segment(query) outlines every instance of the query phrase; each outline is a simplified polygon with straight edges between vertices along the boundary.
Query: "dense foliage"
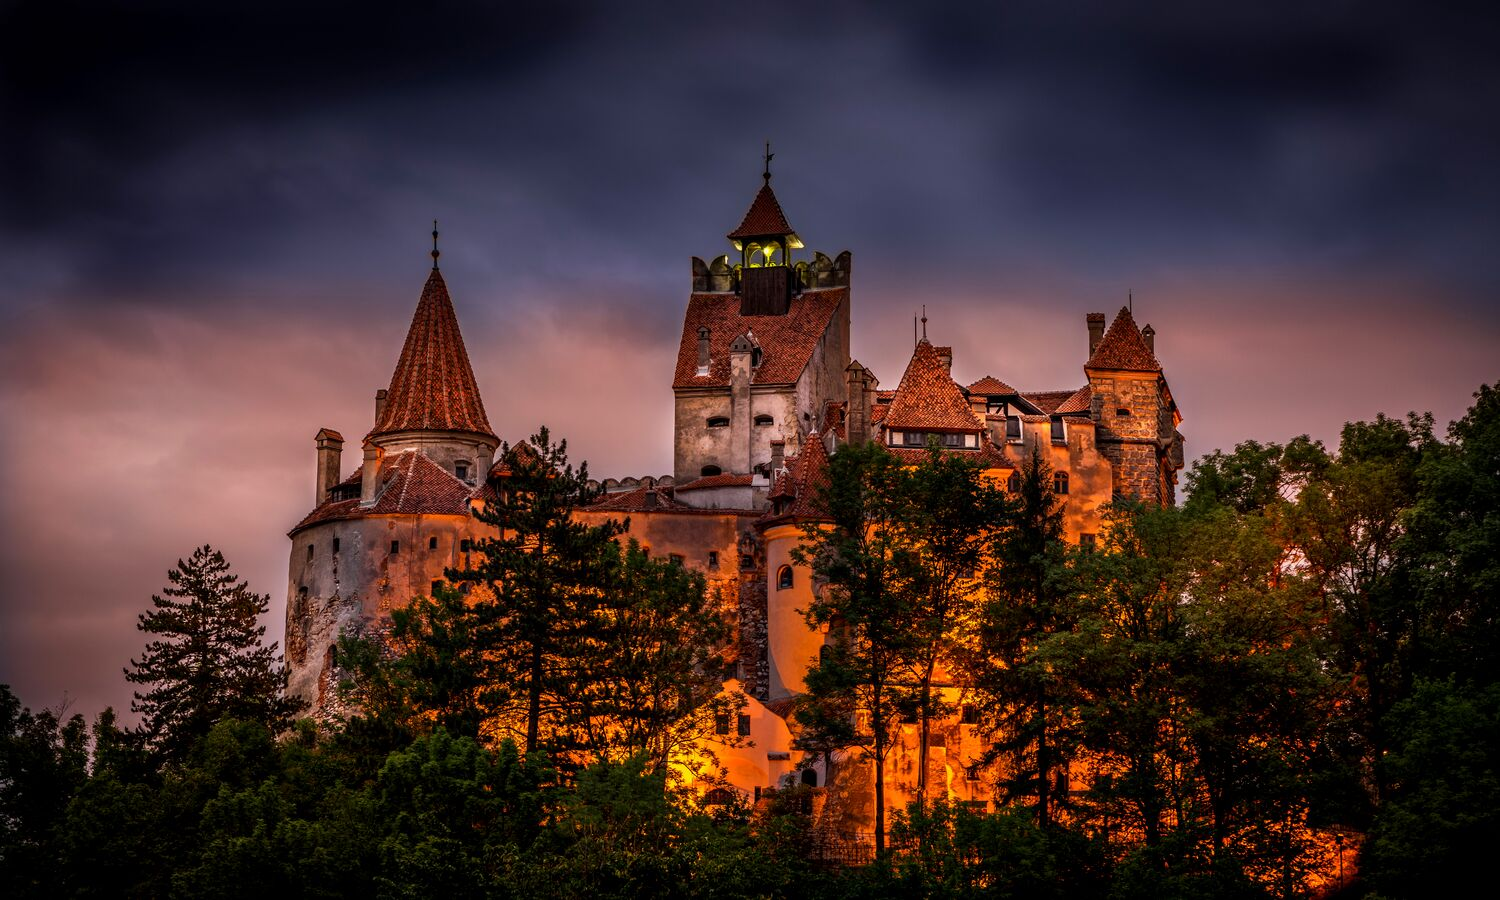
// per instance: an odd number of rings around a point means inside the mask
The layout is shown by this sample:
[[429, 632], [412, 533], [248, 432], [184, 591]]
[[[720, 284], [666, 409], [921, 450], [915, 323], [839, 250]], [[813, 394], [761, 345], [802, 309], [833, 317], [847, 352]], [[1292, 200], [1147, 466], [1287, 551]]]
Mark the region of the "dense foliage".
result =
[[[496, 502], [510, 536], [486, 546], [475, 566], [395, 618], [396, 657], [355, 641], [340, 648], [366, 712], [336, 727], [282, 726], [272, 689], [221, 668], [222, 691], [194, 687], [197, 669], [166, 657], [143, 684], [226, 706], [179, 705], [191, 715], [152, 716], [137, 731], [56, 711], [31, 712], [0, 687], [0, 878], [9, 896], [742, 897], [1293, 897], [1339, 885], [1346, 896], [1460, 895], [1482, 881], [1500, 817], [1500, 390], [1482, 387], [1470, 412], [1440, 439], [1425, 416], [1349, 424], [1335, 453], [1307, 440], [1248, 444], [1199, 460], [1179, 509], [1114, 504], [1092, 546], [1066, 545], [1047, 467], [1037, 455], [1004, 494], [940, 454], [904, 467], [875, 447], [835, 454], [826, 499], [832, 521], [810, 531], [806, 554], [822, 586], [808, 619], [829, 626], [831, 650], [812, 671], [798, 716], [809, 746], [879, 760], [908, 723], [953, 712], [935, 686], [943, 672], [960, 674], [978, 727], [994, 735], [993, 813], [948, 802], [937, 789], [887, 818], [890, 841], [878, 866], [827, 869], [808, 854], [816, 833], [802, 787], [769, 793], [756, 805], [700, 806], [674, 783], [666, 758], [697, 734], [723, 628], [699, 578], [603, 535], [561, 534], [570, 476], [563, 457], [538, 440], [549, 472]], [[151, 634], [198, 647], [193, 621], [241, 621], [247, 601], [207, 551], [174, 569], [172, 602], [201, 603], [201, 614], [142, 619]], [[528, 609], [569, 619], [549, 635], [517, 631]], [[525, 523], [527, 497], [541, 497], [554, 509]], [[259, 634], [238, 652], [258, 659]]]

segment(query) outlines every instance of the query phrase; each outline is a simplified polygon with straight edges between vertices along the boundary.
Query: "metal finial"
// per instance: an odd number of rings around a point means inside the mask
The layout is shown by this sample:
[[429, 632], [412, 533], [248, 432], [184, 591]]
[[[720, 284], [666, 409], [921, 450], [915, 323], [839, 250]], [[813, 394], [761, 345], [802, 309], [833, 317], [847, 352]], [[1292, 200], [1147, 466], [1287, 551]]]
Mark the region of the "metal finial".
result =
[[1128, 292], [1128, 308], [1133, 316], [1133, 289]]
[[926, 327], [928, 319], [926, 312], [925, 304], [922, 304], [922, 311], [921, 323], [922, 327], [922, 340], [927, 340], [927, 334]]
[[433, 270], [438, 269], [438, 260], [440, 253], [438, 246], [438, 242], [439, 232], [437, 227], [438, 223], [434, 218], [432, 235], [433, 239], [433, 248], [430, 254], [433, 260]]
[[770, 150], [770, 145], [768, 140], [765, 145], [763, 178], [768, 185], [771, 175], [769, 167], [774, 155]]

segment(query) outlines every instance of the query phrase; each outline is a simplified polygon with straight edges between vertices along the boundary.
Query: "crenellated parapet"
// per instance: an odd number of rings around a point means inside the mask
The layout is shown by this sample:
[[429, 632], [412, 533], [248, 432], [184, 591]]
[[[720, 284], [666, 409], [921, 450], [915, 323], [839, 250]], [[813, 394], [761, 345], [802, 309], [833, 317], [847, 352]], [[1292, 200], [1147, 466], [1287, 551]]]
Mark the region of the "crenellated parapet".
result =
[[[812, 260], [798, 261], [790, 266], [794, 288], [798, 291], [825, 288], [849, 286], [852, 266], [852, 254], [846, 249], [833, 258], [819, 251], [814, 251]], [[741, 289], [746, 267], [743, 263], [732, 263], [727, 253], [707, 262], [696, 256], [692, 257], [692, 290], [696, 293], [738, 293]]]

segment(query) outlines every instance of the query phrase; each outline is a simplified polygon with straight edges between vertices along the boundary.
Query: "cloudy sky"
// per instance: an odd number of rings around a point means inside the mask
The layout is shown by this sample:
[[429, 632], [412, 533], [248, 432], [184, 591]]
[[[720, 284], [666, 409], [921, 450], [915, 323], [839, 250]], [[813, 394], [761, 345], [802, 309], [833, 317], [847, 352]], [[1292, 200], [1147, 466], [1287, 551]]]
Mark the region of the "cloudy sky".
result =
[[910, 351], [912, 314], [926, 303], [933, 341], [953, 345], [960, 379], [991, 374], [1028, 389], [1080, 386], [1088, 311], [1115, 312], [1133, 291], [1136, 320], [1153, 324], [1192, 454], [1307, 433], [1333, 443], [1344, 421], [1430, 409], [1443, 423], [1462, 414], [1474, 389], [1500, 376], [1496, 294], [1500, 284], [1500, 29], [1482, 5], [1292, 4], [1117, 3], [527, 4], [72, 2], [0, 3], [0, 676], [31, 706], [129, 707], [121, 669], [143, 646], [134, 621], [175, 561], [206, 541], [222, 549], [255, 590], [272, 594], [270, 635], [281, 638], [288, 530], [312, 505], [315, 432], [327, 425], [356, 440], [371, 424], [374, 390], [387, 382], [427, 271], [431, 219], [441, 220], [443, 261], [493, 427], [512, 441], [547, 423], [602, 477], [670, 470], [670, 375], [693, 256], [719, 255], [758, 186], [763, 140], [774, 144], [774, 187], [809, 248], [854, 252], [854, 354], [893, 387]]

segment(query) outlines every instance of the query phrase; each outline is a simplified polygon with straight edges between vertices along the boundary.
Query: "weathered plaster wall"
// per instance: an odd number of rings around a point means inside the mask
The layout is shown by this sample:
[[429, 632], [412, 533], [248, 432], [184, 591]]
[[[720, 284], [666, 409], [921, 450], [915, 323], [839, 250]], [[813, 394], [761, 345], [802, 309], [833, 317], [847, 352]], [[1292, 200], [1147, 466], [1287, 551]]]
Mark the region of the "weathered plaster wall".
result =
[[[803, 540], [800, 525], [778, 525], [766, 530], [766, 566], [768, 678], [767, 695], [773, 702], [805, 691], [805, 674], [818, 658], [825, 636], [808, 626], [801, 611], [807, 609], [814, 598], [812, 573], [809, 568], [794, 561], [791, 553]], [[783, 566], [791, 567], [794, 582], [790, 588], [778, 588], [779, 572]]]
[[373, 441], [390, 455], [409, 449], [416, 449], [451, 473], [455, 472], [455, 463], [461, 460], [469, 464], [469, 483], [476, 483], [484, 478], [492, 462], [497, 445], [490, 440], [471, 434], [459, 432], [404, 432], [381, 436]]

